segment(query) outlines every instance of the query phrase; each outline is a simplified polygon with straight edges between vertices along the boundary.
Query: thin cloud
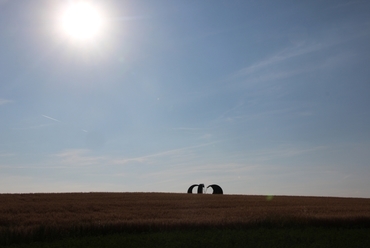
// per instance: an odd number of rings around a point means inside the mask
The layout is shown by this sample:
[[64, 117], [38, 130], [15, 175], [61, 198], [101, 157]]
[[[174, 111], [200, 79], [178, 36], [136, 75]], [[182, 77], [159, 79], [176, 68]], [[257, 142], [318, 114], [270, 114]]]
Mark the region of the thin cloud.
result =
[[184, 132], [191, 134], [194, 134], [198, 136], [197, 140], [208, 140], [212, 138], [214, 136], [210, 133], [206, 131], [210, 131], [203, 128], [199, 128], [183, 127], [179, 127], [177, 128], [172, 128], [172, 130]]
[[[239, 174], [247, 172], [249, 172], [258, 168], [262, 166], [259, 165], [246, 163], [236, 163], [232, 162], [220, 163], [207, 162], [209, 163], [203, 163], [195, 164], [189, 168], [189, 166], [187, 167], [178, 167], [172, 168], [172, 171], [175, 171], [177, 175], [194, 174], [200, 174], [204, 173], [211, 174], [215, 174], [225, 176], [223, 175], [233, 173]], [[160, 173], [157, 174], [160, 175]]]
[[11, 164], [13, 165], [0, 165], [0, 168], [7, 169], [31, 169], [29, 168], [36, 169], [62, 169], [69, 168], [71, 167], [63, 166], [54, 166], [46, 165], [42, 166], [34, 164], [20, 165], [15, 165]]
[[15, 156], [15, 153], [4, 152], [0, 152], [0, 157], [11, 157]]
[[51, 156], [58, 163], [63, 165], [72, 166], [70, 167], [79, 166], [100, 165], [105, 162], [108, 158], [102, 157], [89, 156], [89, 151], [85, 149], [73, 149], [71, 150], [66, 150]]
[[214, 136], [210, 133], [206, 133], [202, 135], [198, 138], [201, 139], [210, 139]]
[[131, 158], [123, 159], [117, 159], [113, 161], [113, 164], [120, 165], [124, 165], [129, 163], [132, 162], [144, 163], [144, 162], [148, 161], [148, 157], [144, 156], [142, 157]]
[[244, 106], [245, 108], [245, 106], [244, 102], [241, 102], [239, 103], [233, 107], [232, 107], [225, 111], [217, 118], [215, 119], [218, 120], [226, 120], [224, 119], [231, 120], [229, 119], [230, 115], [233, 115], [234, 116], [236, 112], [239, 112]]
[[307, 47], [297, 47], [286, 49], [260, 62], [254, 64], [250, 66], [244, 68], [240, 70], [233, 75], [232, 74], [232, 78], [236, 78], [248, 75], [268, 67], [273, 65], [295, 57], [301, 56], [309, 53], [317, 51], [323, 48], [323, 46], [319, 44], [315, 45], [314, 45]]
[[297, 114], [301, 113], [299, 107], [287, 107], [285, 108], [281, 108], [275, 109], [256, 112], [254, 112], [246, 111], [246, 109], [242, 109], [239, 111], [234, 112], [230, 112], [229, 111], [227, 115], [224, 114], [213, 120], [213, 127], [218, 127], [226, 124], [233, 123], [237, 123], [235, 122], [242, 123], [248, 121], [253, 121], [265, 119], [269, 118], [273, 116], [284, 114]]
[[201, 128], [197, 128], [185, 127], [178, 127], [176, 128], [172, 128], [172, 130], [185, 131], [196, 131], [201, 130]]
[[322, 151], [328, 149], [328, 147], [326, 146], [315, 146], [307, 148], [301, 148], [294, 146], [280, 146], [270, 149], [266, 149], [257, 151], [253, 151], [253, 155], [257, 160], [261, 160], [265, 161], [275, 159], [281, 157], [293, 157], [301, 155], [318, 151]]
[[[280, 80], [290, 78], [295, 76], [314, 72], [318, 70], [327, 69], [331, 69], [343, 66], [356, 60], [356, 56], [354, 53], [344, 52], [338, 54], [334, 54], [323, 59], [319, 59], [314, 62], [307, 64], [296, 69], [287, 69], [283, 66], [279, 69], [278, 65], [271, 65], [270, 69], [266, 64], [266, 68], [261, 69], [257, 71], [248, 73], [244, 75], [245, 77], [241, 82], [243, 86], [254, 86], [259, 83], [268, 82], [272, 82], [264, 85], [259, 85], [261, 92], [265, 93], [269, 90], [274, 90], [277, 82]], [[280, 96], [274, 91], [274, 97]], [[282, 94], [284, 95], [284, 91]]]
[[0, 99], [0, 106], [3, 105], [10, 103], [14, 102], [13, 101], [1, 98]]
[[43, 117], [54, 121], [57, 122], [62, 122], [59, 120], [46, 115], [42, 115]]
[[226, 163], [218, 163], [216, 164], [211, 162], [203, 163], [197, 162], [199, 163], [191, 163], [185, 166], [177, 166], [167, 167], [163, 170], [145, 174], [141, 176], [146, 179], [151, 178], [159, 180], [165, 178], [174, 178], [178, 180], [186, 176], [200, 175], [204, 175], [206, 174], [211, 176], [224, 177], [228, 175], [236, 175], [234, 174], [240, 175], [244, 173], [250, 172], [259, 168], [262, 168], [262, 166], [256, 164], [242, 163], [232, 163], [234, 162]]
[[208, 142], [210, 143], [206, 143], [198, 145], [192, 146], [176, 149], [174, 149], [153, 154], [138, 157], [123, 159], [118, 159], [113, 162], [115, 164], [119, 164], [124, 165], [130, 162], [137, 162], [142, 163], [152, 161], [153, 158], [166, 157], [176, 156], [174, 157], [182, 156], [184, 152], [188, 152], [196, 148], [198, 148], [208, 146], [219, 142]]
[[[295, 70], [285, 71], [285, 70], [276, 72], [276, 70], [269, 71], [278, 65], [290, 60], [318, 51], [329, 48], [335, 45], [342, 44], [369, 34], [368, 28], [364, 27], [362, 28], [354, 27], [349, 30], [348, 25], [340, 28], [326, 31], [331, 35], [323, 37], [321, 42], [317, 42], [310, 45], [305, 45], [293, 46], [286, 48], [263, 60], [241, 69], [232, 74], [229, 78], [231, 80], [242, 78], [257, 74], [263, 72], [263, 75], [259, 78], [254, 76], [253, 79], [256, 79], [260, 81], [273, 80], [287, 77], [318, 68], [320, 66], [314, 65], [309, 65], [304, 68], [297, 71]], [[335, 61], [343, 59], [337, 56], [329, 58]], [[360, 31], [353, 33], [347, 33], [351, 30], [356, 28]], [[340, 54], [340, 56], [348, 57], [348, 54]]]

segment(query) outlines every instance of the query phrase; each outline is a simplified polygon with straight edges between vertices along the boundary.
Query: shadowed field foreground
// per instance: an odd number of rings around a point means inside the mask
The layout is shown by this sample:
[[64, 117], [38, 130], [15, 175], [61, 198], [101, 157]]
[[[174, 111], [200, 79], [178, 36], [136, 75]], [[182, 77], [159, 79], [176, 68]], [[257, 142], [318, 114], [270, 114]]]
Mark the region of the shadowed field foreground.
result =
[[278, 196], [271, 198], [264, 196], [188, 194], [158, 193], [69, 193], [65, 194], [0, 194], [0, 246], [17, 242], [24, 242], [90, 235], [98, 235], [125, 232], [160, 231], [206, 228], [221, 228], [288, 227], [316, 226], [323, 227], [370, 228], [370, 199], [315, 197], [302, 197]]

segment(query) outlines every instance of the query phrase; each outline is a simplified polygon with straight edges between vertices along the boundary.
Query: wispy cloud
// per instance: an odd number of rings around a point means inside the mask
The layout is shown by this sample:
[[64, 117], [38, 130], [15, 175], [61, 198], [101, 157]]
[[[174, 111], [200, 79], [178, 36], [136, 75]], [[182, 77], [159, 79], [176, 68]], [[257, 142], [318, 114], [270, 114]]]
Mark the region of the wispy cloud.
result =
[[172, 130], [181, 131], [198, 131], [202, 129], [200, 128], [186, 127], [179, 127], [175, 128], [172, 128]]
[[58, 164], [60, 164], [72, 167], [79, 166], [100, 165], [107, 160], [107, 158], [100, 156], [92, 156], [89, 154], [89, 150], [83, 149], [74, 149], [70, 150], [66, 150], [50, 156], [53, 158]]
[[279, 146], [274, 148], [261, 150], [259, 151], [254, 151], [253, 154], [258, 160], [271, 160], [280, 157], [293, 157], [298, 156], [300, 155], [314, 152], [328, 149], [328, 147], [319, 145], [320, 146], [306, 147], [301, 147], [285, 145], [286, 146]]
[[[335, 29], [327, 30], [328, 35], [320, 38], [321, 40], [302, 45], [293, 45], [283, 49], [268, 57], [236, 71], [230, 75], [229, 80], [248, 79], [248, 82], [259, 82], [268, 81], [291, 77], [292, 76], [322, 68], [322, 67], [335, 66], [349, 59], [353, 59], [354, 54], [350, 54], [344, 50], [339, 55], [336, 51], [325, 56], [318, 56], [314, 59], [306, 60], [302, 60], [302, 58], [316, 52], [326, 50], [333, 47], [359, 38], [369, 34], [369, 29], [365, 27], [359, 28], [351, 23]], [[300, 65], [298, 69], [295, 68], [295, 61], [299, 61]], [[352, 31], [354, 29], [357, 31]]]
[[15, 156], [15, 153], [5, 152], [0, 152], [0, 157], [11, 157]]
[[184, 164], [180, 166], [168, 166], [161, 170], [146, 173], [140, 176], [143, 183], [142, 187], [145, 188], [161, 187], [163, 185], [172, 185], [169, 191], [176, 190], [185, 192], [186, 189], [193, 183], [199, 182], [206, 183], [212, 183], [235, 182], [240, 175], [245, 175], [257, 171], [262, 167], [256, 164], [228, 162], [217, 162], [219, 163], [209, 162], [192, 161], [187, 164]]
[[307, 46], [305, 47], [301, 46], [290, 48], [285, 49], [270, 57], [266, 58], [266, 59], [246, 67], [238, 71], [234, 74], [233, 73], [232, 78], [236, 78], [250, 75], [251, 74], [271, 66], [278, 63], [281, 63], [289, 59], [304, 55], [313, 52], [317, 51], [323, 48], [324, 47], [320, 44], [316, 44], [316, 45]]
[[166, 177], [178, 176], [179, 177], [190, 174], [217, 174], [218, 176], [222, 176], [226, 174], [233, 173], [242, 173], [253, 170], [260, 167], [260, 165], [254, 164], [244, 163], [230, 162], [226, 162], [212, 163], [214, 162], [200, 163], [193, 163], [191, 166], [179, 166], [167, 167], [167, 169], [163, 171], [151, 173], [146, 174], [145, 177], [157, 176], [160, 177], [163, 175]]
[[[207, 143], [197, 145], [175, 149], [174, 149], [161, 152], [142, 156], [138, 157], [129, 158], [117, 159], [113, 163], [116, 164], [124, 165], [130, 162], [135, 162], [142, 163], [146, 162], [147, 163], [151, 161], [156, 158], [166, 157], [167, 160], [171, 158], [176, 158], [189, 156], [189, 152], [190, 154], [192, 150], [202, 147], [205, 147], [219, 142], [211, 142]], [[184, 155], [186, 152], [186, 156]]]
[[241, 109], [229, 109], [232, 111], [228, 111], [222, 114], [218, 117], [212, 121], [213, 127], [217, 127], [232, 123], [243, 123], [248, 121], [252, 121], [265, 120], [277, 116], [287, 114], [299, 116], [308, 116], [313, 114], [312, 110], [309, 114], [308, 111], [303, 112], [300, 107], [285, 107], [269, 109], [256, 111], [251, 111], [249, 106], [247, 105], [245, 106], [239, 108]]
[[184, 127], [179, 127], [177, 128], [172, 128], [172, 130], [192, 135], [198, 140], [209, 140], [213, 138], [214, 136], [209, 128], [202, 128]]
[[14, 102], [12, 100], [8, 100], [6, 99], [0, 98], [0, 106], [3, 105], [10, 103]]
[[[208, 143], [203, 147], [192, 146], [180, 149], [172, 150], [131, 159], [116, 161], [129, 166], [130, 161], [142, 162], [145, 170], [135, 174], [138, 184], [144, 189], [159, 187], [172, 184], [175, 188], [170, 188], [175, 191], [177, 186], [180, 191], [189, 186], [188, 184], [194, 182], [203, 182], [217, 183], [232, 182], [253, 174], [265, 172], [271, 167], [265, 167], [266, 159], [266, 154], [274, 150], [258, 150], [262, 154], [255, 159], [249, 159], [255, 156], [253, 152], [247, 154], [244, 152], [235, 152], [231, 154], [215, 153], [212, 148], [210, 151], [207, 146], [215, 144]], [[292, 156], [300, 152], [296, 150], [290, 154], [286, 151], [287, 156]], [[270, 154], [269, 154], [271, 160], [279, 154]], [[137, 168], [136, 166], [129, 168]]]
[[42, 115], [42, 117], [52, 120], [56, 122], [62, 122], [59, 120], [46, 115]]

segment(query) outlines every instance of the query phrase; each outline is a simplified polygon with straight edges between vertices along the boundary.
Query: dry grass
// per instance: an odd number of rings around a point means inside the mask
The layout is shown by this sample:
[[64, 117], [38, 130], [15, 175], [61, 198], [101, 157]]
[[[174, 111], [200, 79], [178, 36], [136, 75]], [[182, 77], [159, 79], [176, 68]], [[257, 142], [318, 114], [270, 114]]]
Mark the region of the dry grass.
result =
[[370, 199], [342, 198], [277, 196], [270, 200], [263, 196], [220, 195], [173, 194], [165, 193], [70, 193], [66, 194], [0, 194], [0, 243], [10, 243], [16, 240], [32, 240], [88, 234], [98, 234], [122, 231], [163, 230], [178, 228], [211, 227], [248, 227], [262, 225], [312, 224], [317, 225], [351, 225], [370, 226]]

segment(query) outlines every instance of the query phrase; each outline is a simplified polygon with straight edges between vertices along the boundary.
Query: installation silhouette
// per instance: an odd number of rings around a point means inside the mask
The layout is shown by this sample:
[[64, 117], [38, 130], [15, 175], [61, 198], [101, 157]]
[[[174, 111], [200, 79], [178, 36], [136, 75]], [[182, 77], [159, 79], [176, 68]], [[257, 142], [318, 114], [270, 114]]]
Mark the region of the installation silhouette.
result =
[[223, 194], [223, 190], [222, 189], [219, 185], [213, 184], [211, 186], [210, 184], [207, 188], [211, 187], [213, 190], [213, 194]]
[[[187, 193], [191, 194], [193, 193], [193, 189], [194, 187], [198, 187], [197, 192], [199, 194], [203, 194], [204, 192], [204, 184], [194, 184], [190, 186], [187, 192]], [[218, 185], [214, 184], [210, 185], [207, 188], [211, 187], [213, 189], [213, 193], [211, 194], [223, 194], [223, 192], [222, 188]]]
[[187, 192], [188, 193], [192, 194], [193, 188], [198, 186], [198, 188], [197, 193], [199, 194], [203, 194], [204, 184], [195, 184], [191, 186], [190, 186]]

